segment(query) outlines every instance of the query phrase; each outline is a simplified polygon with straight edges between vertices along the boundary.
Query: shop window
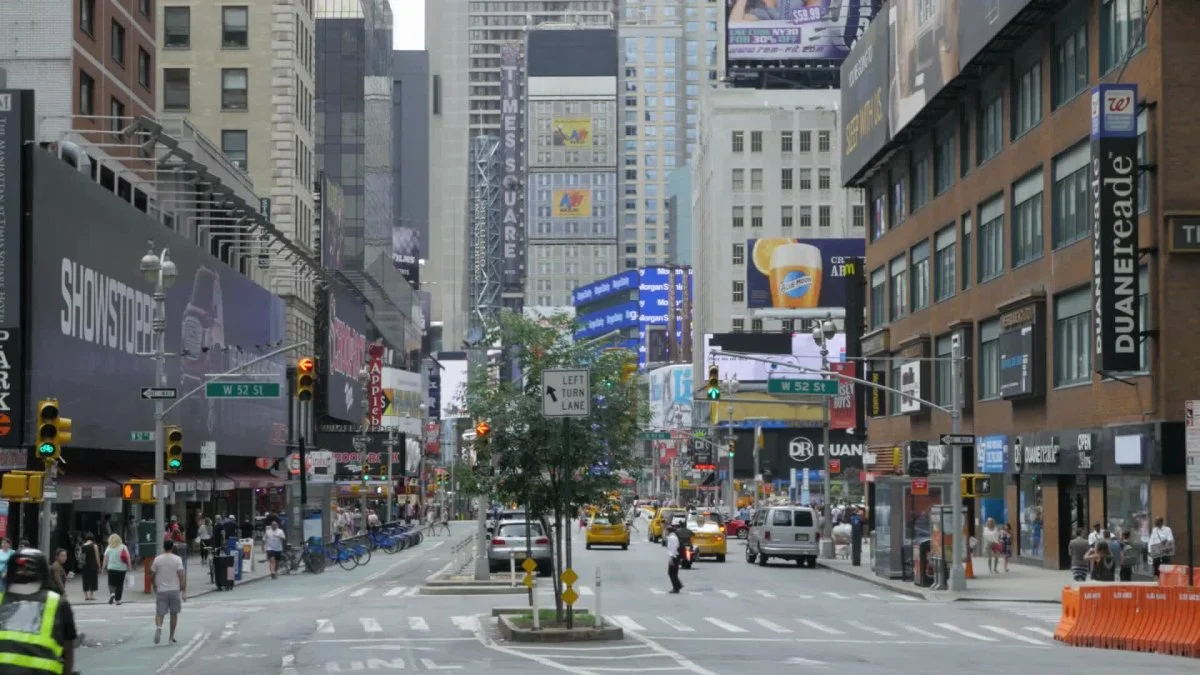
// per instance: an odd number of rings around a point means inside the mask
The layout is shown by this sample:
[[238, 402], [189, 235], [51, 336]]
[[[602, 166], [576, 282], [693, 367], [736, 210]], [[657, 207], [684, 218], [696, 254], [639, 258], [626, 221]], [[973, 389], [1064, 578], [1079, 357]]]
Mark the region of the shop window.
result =
[[1043, 524], [1043, 500], [1042, 477], [1037, 476], [1021, 475], [1019, 486], [1019, 538], [1017, 554], [1021, 557], [1040, 560], [1044, 559]]
[[1134, 570], [1135, 574], [1152, 574], [1152, 569], [1148, 555], [1148, 542], [1152, 524], [1150, 514], [1150, 478], [1141, 476], [1107, 476], [1105, 488], [1105, 510], [1108, 520], [1107, 526], [1117, 538], [1128, 531], [1133, 545], [1142, 551], [1138, 565]]

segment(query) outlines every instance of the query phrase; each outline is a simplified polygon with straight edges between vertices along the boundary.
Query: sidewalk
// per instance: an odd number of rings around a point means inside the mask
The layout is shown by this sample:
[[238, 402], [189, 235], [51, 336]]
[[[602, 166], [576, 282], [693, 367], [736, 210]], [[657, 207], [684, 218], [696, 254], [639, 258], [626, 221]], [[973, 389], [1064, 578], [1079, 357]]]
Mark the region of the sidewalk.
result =
[[[191, 554], [187, 562], [187, 583], [189, 599], [215, 592], [216, 588], [212, 581], [208, 567], [202, 564], [199, 554]], [[66, 589], [68, 599], [74, 604], [105, 604], [108, 600], [107, 575], [102, 571], [99, 577], [99, 588], [95, 594], [97, 599], [93, 602], [83, 602], [82, 576], [77, 574], [68, 580]], [[153, 602], [153, 594], [143, 593], [145, 580], [144, 567], [138, 566], [131, 574], [134, 580], [134, 588], [129, 588], [127, 583], [123, 596], [123, 603]], [[265, 559], [265, 555], [256, 545], [253, 571], [243, 573], [241, 581], [236, 583], [234, 591], [241, 585], [269, 577], [269, 567]]]

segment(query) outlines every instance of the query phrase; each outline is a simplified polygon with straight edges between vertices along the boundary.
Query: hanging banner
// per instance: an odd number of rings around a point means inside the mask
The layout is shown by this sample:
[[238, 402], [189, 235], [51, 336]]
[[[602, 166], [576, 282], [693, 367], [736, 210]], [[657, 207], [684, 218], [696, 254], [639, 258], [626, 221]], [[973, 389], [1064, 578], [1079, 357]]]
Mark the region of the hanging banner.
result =
[[[839, 380], [837, 395], [830, 400], [830, 429], [854, 429], [857, 417], [854, 392], [856, 384], [851, 381]], [[856, 377], [856, 364], [852, 362], [840, 362], [829, 364], [831, 371], [850, 377]]]
[[382, 344], [373, 344], [368, 347], [367, 367], [368, 371], [368, 418], [367, 422], [373, 429], [382, 426], [386, 400], [383, 383], [383, 367], [382, 362], [385, 349]]
[[21, 285], [23, 259], [23, 215], [30, 207], [25, 201], [24, 186], [27, 180], [26, 171], [31, 171], [25, 161], [33, 136], [34, 92], [26, 90], [0, 90], [0, 445], [19, 446], [23, 443], [26, 364], [22, 347], [21, 303], [23, 295]]
[[501, 45], [500, 79], [501, 173], [501, 225], [502, 229], [501, 290], [507, 293], [521, 293], [524, 289], [525, 267], [525, 208], [524, 199], [525, 164], [523, 156], [524, 104], [523, 86], [524, 76], [521, 56], [522, 46], [519, 42]]
[[419, 233], [415, 228], [394, 224], [392, 228], [392, 251], [393, 265], [415, 290], [420, 288], [420, 246]]

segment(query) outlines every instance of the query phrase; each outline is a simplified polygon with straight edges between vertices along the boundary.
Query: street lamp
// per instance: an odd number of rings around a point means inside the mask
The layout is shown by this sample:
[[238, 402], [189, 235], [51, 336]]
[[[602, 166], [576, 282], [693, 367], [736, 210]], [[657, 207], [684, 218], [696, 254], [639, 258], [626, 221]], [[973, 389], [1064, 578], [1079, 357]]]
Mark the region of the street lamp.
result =
[[362, 393], [360, 404], [363, 414], [363, 432], [360, 439], [359, 456], [360, 472], [364, 479], [360, 481], [361, 503], [361, 515], [363, 531], [366, 532], [366, 522], [368, 507], [368, 487], [365, 479], [367, 475], [367, 445], [369, 441], [370, 425], [369, 403], [370, 373], [365, 363], [358, 372], [358, 378], [361, 385]]
[[[155, 387], [167, 385], [165, 371], [166, 352], [165, 343], [165, 308], [166, 290], [174, 285], [178, 276], [176, 265], [168, 258], [169, 250], [165, 248], [156, 255], [153, 241], [148, 241], [148, 250], [140, 260], [139, 268], [145, 279], [154, 285], [153, 301], [155, 313], [152, 322], [152, 333], [154, 337]], [[165, 401], [160, 398], [155, 398], [155, 486], [154, 518], [157, 537], [161, 538], [165, 529], [165, 431], [164, 427]]]
[[[823, 473], [823, 495], [821, 537], [820, 558], [831, 560], [834, 556], [834, 546], [832, 534], [831, 507], [830, 446], [829, 432], [830, 420], [830, 397], [822, 395], [822, 444], [821, 448]], [[829, 371], [828, 355], [828, 342], [837, 334], [837, 328], [831, 319], [827, 318], [812, 327], [812, 335], [815, 342], [820, 348], [822, 374]]]

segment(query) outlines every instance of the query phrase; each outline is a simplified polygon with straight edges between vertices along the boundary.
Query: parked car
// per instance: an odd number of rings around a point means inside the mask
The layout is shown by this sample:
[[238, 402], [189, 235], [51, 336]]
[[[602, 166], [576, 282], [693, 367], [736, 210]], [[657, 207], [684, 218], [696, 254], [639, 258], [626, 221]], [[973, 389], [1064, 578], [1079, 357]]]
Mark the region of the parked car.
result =
[[487, 530], [489, 534], [493, 534], [498, 523], [509, 521], [524, 521], [526, 514], [523, 509], [504, 509], [497, 511], [494, 518], [490, 516], [487, 522]]
[[751, 563], [757, 561], [759, 565], [765, 565], [772, 558], [795, 561], [799, 564], [815, 568], [819, 552], [819, 537], [816, 525], [817, 519], [812, 508], [801, 506], [772, 506], [757, 510], [752, 519], [746, 545], [746, 562]]
[[533, 521], [528, 524], [529, 530], [526, 537], [526, 524], [523, 518], [519, 520], [500, 521], [495, 527], [488, 548], [489, 568], [491, 572], [502, 572], [510, 570], [510, 555], [516, 562], [517, 572], [521, 573], [521, 564], [528, 555], [537, 563], [540, 577], [550, 576], [553, 568], [552, 561], [552, 547], [541, 522]]

